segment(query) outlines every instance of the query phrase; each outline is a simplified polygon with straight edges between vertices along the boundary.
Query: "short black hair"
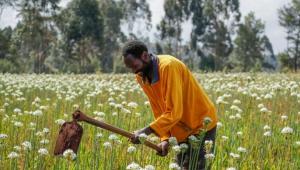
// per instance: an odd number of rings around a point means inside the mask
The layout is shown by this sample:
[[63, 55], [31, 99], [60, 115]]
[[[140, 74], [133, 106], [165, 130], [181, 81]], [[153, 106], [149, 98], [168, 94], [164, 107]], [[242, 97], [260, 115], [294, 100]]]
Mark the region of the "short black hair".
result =
[[144, 51], [148, 52], [147, 46], [142, 42], [137, 40], [134, 40], [126, 42], [124, 46], [123, 45], [122, 53], [123, 57], [125, 57], [129, 54], [133, 55], [133, 57], [138, 58], [141, 56]]

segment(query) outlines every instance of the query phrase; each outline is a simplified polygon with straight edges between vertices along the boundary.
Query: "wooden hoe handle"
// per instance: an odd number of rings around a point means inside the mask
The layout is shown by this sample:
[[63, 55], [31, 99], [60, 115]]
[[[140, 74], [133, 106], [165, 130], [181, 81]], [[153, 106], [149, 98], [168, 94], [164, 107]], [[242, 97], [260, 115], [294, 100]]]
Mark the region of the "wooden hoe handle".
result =
[[[128, 138], [130, 138], [134, 136], [134, 134], [122, 129], [109, 124], [101, 121], [99, 121], [88, 116], [81, 112], [82, 111], [77, 110], [73, 113], [73, 117], [75, 120], [82, 121], [86, 122], [93, 125], [104, 129], [110, 131]], [[157, 151], [157, 152], [161, 152], [161, 148], [159, 147], [155, 144], [145, 139], [144, 144], [147, 146]]]

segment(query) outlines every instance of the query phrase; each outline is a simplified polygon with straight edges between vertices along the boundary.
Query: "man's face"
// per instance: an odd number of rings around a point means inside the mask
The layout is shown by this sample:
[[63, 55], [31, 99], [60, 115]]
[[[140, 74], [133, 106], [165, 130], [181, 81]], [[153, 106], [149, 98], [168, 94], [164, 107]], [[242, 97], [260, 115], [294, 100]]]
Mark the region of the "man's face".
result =
[[128, 55], [124, 57], [124, 62], [127, 68], [131, 69], [133, 73], [138, 74], [141, 72], [145, 73], [149, 70], [150, 62], [147, 57], [148, 55], [144, 53], [140, 58], [135, 58], [133, 55], [129, 54]]

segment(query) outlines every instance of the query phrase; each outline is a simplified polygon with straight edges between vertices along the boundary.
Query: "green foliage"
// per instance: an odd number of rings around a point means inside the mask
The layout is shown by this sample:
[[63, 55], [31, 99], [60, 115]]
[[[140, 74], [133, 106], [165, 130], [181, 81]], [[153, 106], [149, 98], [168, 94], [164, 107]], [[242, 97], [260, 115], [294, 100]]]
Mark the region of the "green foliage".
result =
[[[14, 0], [10, 1], [0, 0], [0, 9], [10, 6], [19, 12], [20, 21], [14, 29], [6, 28], [0, 31], [0, 59], [4, 59], [2, 63], [8, 63], [8, 68], [12, 68], [10, 64], [18, 68], [18, 72], [37, 73], [58, 73], [71, 72], [75, 73], [112, 72], [128, 72], [119, 56], [122, 45], [125, 41], [132, 39], [139, 39], [149, 45], [150, 51], [159, 54], [170, 54], [182, 60], [191, 70], [214, 71], [263, 71], [276, 70], [277, 66], [276, 58], [269, 40], [264, 34], [264, 25], [262, 21], [249, 16], [245, 23], [240, 23], [239, 0], [164, 0], [164, 15], [161, 21], [157, 26], [158, 31], [155, 42], [150, 41], [147, 32], [151, 27], [151, 13], [148, 0], [71, 0], [63, 10], [58, 7], [60, 0]], [[294, 0], [279, 11], [280, 24], [287, 29], [288, 35], [289, 47], [287, 51], [289, 59], [283, 57], [281, 63], [282, 68], [290, 69], [292, 65], [295, 71], [299, 65], [300, 21], [298, 15], [300, 8], [299, 2]], [[192, 23], [190, 40], [185, 42], [182, 37], [183, 25]], [[233, 43], [232, 36], [237, 36]]]
[[299, 58], [300, 46], [300, 17], [299, 19], [300, 11], [300, 1], [296, 0], [292, 0], [292, 2], [279, 10], [279, 19], [280, 25], [284, 27], [287, 31], [288, 34], [287, 39], [289, 43], [288, 51], [289, 55], [293, 61], [293, 65], [294, 71], [298, 71], [297, 70], [300, 64]]
[[236, 47], [234, 51], [234, 55], [232, 55], [232, 60], [236, 60], [236, 62], [231, 64], [233, 65], [230, 67], [237, 67], [241, 69], [240, 71], [246, 72], [251, 70], [252, 69], [257, 70], [262, 69], [258, 67], [262, 67], [257, 63], [262, 63], [264, 58], [262, 53], [264, 49], [262, 48], [263, 40], [264, 25], [262, 21], [258, 19], [255, 18], [254, 13], [250, 12], [244, 19], [244, 23], [240, 24], [237, 32], [237, 36], [235, 40], [234, 41], [236, 45]]
[[280, 63], [280, 70], [283, 72], [287, 72], [293, 69], [293, 62], [291, 58], [287, 52], [286, 50], [285, 52], [279, 53], [277, 56]]
[[0, 73], [18, 73], [19, 71], [15, 65], [15, 64], [10, 61], [6, 59], [0, 59]]

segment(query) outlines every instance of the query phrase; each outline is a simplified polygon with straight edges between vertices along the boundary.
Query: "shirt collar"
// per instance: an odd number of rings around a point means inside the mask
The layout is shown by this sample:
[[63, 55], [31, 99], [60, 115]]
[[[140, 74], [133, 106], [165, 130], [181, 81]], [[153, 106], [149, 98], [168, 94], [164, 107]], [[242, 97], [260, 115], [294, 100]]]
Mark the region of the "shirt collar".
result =
[[142, 77], [142, 81], [144, 85], [145, 84], [148, 83], [152, 85], [153, 84], [159, 81], [159, 58], [155, 55], [151, 53], [149, 53], [150, 58], [152, 65], [153, 69], [152, 67], [152, 71], [151, 84], [149, 81], [142, 73], [138, 74], [138, 76]]
[[159, 73], [158, 69], [159, 70], [158, 66], [159, 62], [159, 58], [155, 55], [151, 53], [150, 54], [153, 65], [153, 71], [151, 84], [153, 84], [159, 81]]

